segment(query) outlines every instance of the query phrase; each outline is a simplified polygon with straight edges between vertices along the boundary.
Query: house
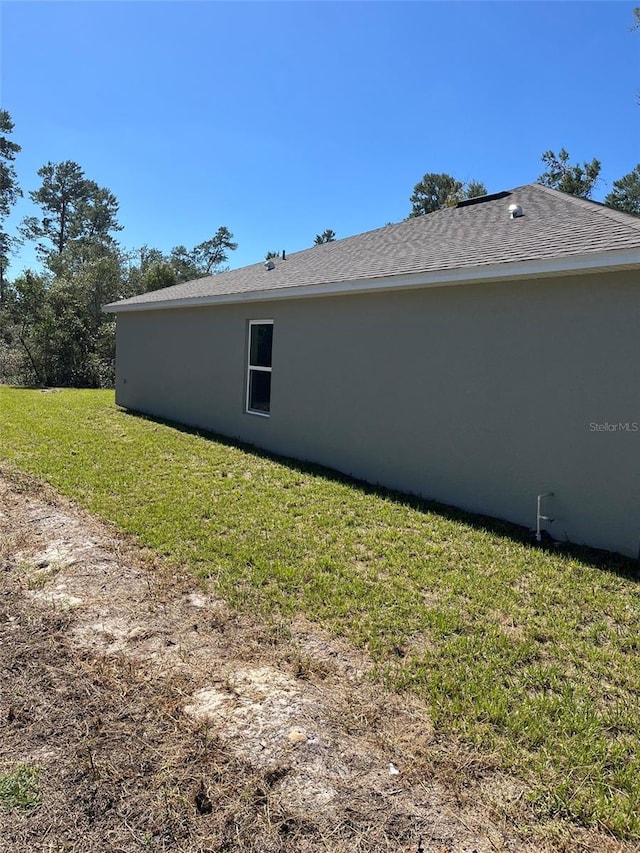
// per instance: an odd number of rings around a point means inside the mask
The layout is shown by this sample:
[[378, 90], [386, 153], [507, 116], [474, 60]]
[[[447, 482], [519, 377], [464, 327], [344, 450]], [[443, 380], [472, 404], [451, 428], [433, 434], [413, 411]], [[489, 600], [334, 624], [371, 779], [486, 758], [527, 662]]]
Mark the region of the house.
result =
[[455, 207], [293, 254], [268, 265], [261, 263], [110, 304], [104, 310], [117, 314], [116, 402], [123, 407], [221, 433], [287, 456], [319, 463], [367, 481], [548, 531], [553, 537], [640, 556], [640, 219], [533, 183], [515, 189], [461, 202]]

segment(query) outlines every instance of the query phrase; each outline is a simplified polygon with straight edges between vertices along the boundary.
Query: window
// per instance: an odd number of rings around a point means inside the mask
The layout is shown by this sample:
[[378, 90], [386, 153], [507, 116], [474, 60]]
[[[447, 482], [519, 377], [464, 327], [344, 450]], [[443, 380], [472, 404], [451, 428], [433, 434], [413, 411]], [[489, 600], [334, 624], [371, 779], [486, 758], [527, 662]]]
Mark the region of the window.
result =
[[247, 412], [268, 417], [270, 412], [272, 357], [273, 320], [257, 320], [249, 322], [248, 363], [247, 392]]

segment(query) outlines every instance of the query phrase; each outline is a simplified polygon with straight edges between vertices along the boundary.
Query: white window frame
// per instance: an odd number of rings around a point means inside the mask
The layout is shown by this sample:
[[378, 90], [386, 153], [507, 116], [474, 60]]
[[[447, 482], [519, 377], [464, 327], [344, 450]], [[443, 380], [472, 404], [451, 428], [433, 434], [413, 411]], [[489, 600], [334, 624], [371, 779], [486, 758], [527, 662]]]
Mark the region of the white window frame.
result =
[[[265, 412], [254, 410], [250, 408], [250, 388], [251, 372], [254, 371], [272, 373], [272, 367], [265, 367], [251, 364], [251, 353], [252, 327], [260, 325], [274, 325], [273, 319], [262, 319], [258, 320], [249, 320], [247, 348], [247, 363], [246, 386], [246, 413], [268, 418], [270, 417], [270, 412]], [[271, 401], [269, 399], [269, 406]]]

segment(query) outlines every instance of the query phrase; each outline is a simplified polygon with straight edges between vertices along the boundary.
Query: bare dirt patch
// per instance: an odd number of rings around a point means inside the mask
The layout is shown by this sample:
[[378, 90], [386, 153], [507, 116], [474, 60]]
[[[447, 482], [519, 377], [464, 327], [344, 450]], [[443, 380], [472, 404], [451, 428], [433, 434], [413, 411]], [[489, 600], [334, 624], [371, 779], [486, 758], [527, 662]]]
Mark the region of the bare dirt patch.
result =
[[[223, 853], [234, 851], [405, 851], [413, 853], [483, 853], [487, 851], [572, 850], [615, 851], [632, 850], [601, 835], [556, 828], [548, 845], [543, 838], [549, 827], [531, 827], [524, 786], [496, 771], [489, 762], [435, 738], [426, 707], [413, 698], [389, 693], [369, 678], [371, 663], [364, 654], [301, 620], [281, 631], [233, 612], [185, 573], [165, 565], [36, 482], [13, 473], [0, 476], [0, 777], [22, 764], [39, 768], [40, 801], [33, 809], [0, 809], [0, 851], [94, 852], [101, 851], [171, 851]], [[517, 827], [529, 822], [528, 843]]]

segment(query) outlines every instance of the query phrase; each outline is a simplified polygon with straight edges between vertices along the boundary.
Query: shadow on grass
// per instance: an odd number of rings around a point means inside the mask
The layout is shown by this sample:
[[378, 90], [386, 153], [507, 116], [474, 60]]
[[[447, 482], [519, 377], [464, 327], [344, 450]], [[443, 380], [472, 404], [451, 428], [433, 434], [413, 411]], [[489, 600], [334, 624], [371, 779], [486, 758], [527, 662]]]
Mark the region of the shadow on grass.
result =
[[535, 532], [524, 526], [490, 516], [469, 512], [448, 504], [391, 489], [356, 478], [326, 466], [278, 454], [245, 442], [204, 429], [178, 423], [167, 419], [125, 409], [120, 409], [126, 416], [163, 425], [180, 432], [240, 450], [257, 458], [269, 460], [285, 466], [290, 470], [323, 478], [328, 481], [344, 484], [363, 493], [376, 496], [425, 513], [433, 513], [447, 520], [459, 522], [475, 529], [491, 533], [537, 551], [542, 551], [552, 555], [561, 555], [631, 580], [640, 581], [640, 561], [617, 553], [564, 541], [555, 540], [545, 532], [543, 541], [539, 543], [535, 541]]

